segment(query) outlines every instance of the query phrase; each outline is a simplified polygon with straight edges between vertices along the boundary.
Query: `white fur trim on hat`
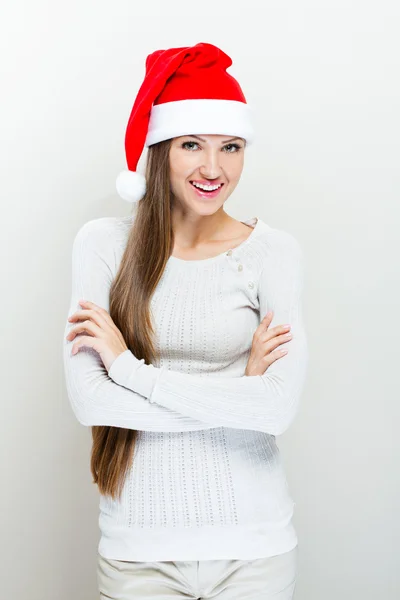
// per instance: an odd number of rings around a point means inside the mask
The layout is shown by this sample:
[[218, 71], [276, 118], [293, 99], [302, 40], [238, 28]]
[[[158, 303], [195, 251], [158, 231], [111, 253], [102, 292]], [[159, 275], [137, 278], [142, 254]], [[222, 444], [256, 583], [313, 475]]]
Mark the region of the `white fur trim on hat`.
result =
[[254, 131], [252, 121], [252, 111], [248, 104], [239, 101], [218, 99], [192, 99], [167, 102], [152, 106], [145, 147], [170, 138], [193, 134], [216, 134], [243, 137], [249, 145], [254, 140]]
[[144, 176], [139, 173], [127, 170], [124, 170], [119, 173], [116, 180], [116, 188], [120, 197], [129, 202], [134, 203], [139, 201], [144, 196], [146, 189], [146, 180]]

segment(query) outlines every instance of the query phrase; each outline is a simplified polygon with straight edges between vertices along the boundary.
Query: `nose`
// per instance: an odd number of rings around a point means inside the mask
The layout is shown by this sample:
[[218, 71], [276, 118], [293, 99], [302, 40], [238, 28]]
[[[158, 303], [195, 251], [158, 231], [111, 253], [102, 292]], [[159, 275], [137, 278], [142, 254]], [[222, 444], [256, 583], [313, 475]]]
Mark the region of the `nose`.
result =
[[206, 152], [202, 153], [203, 163], [200, 168], [200, 172], [202, 176], [208, 179], [215, 179], [221, 175], [221, 166], [220, 162], [221, 152], [217, 147], [216, 149], [210, 148]]

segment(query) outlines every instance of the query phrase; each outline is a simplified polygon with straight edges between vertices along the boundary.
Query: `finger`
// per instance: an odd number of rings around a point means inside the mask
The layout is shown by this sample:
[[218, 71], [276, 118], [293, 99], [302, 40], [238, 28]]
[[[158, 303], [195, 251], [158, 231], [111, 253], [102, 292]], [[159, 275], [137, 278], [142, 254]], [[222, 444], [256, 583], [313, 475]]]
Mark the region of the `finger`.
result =
[[84, 300], [80, 300], [79, 304], [93, 310], [101, 315], [107, 322], [112, 321], [112, 320], [108, 312], [103, 308], [90, 301]]
[[270, 311], [266, 313], [266, 314], [263, 318], [254, 332], [253, 337], [254, 340], [258, 340], [259, 337], [265, 332], [269, 325], [272, 319], [272, 312]]
[[[268, 330], [268, 331], [264, 332], [260, 337], [260, 342], [265, 342], [280, 336], [283, 336], [291, 333], [290, 330], [290, 325], [289, 328], [285, 325], [280, 325]], [[290, 339], [292, 338], [287, 338]]]
[[77, 310], [77, 311], [73, 313], [69, 318], [68, 316], [68, 321], [76, 321], [85, 318], [85, 319], [90, 317], [91, 316], [91, 312], [88, 310]]
[[100, 337], [102, 330], [101, 328], [91, 321], [89, 320], [79, 323], [72, 329], [71, 329], [65, 339], [71, 340], [75, 338], [79, 333], [84, 332], [90, 333], [94, 336]]
[[[278, 336], [263, 342], [259, 341], [260, 347], [259, 353], [260, 351], [261, 356], [265, 355], [267, 356], [272, 354], [274, 350], [283, 344], [287, 344], [291, 340], [284, 337], [286, 336]], [[284, 347], [286, 350], [286, 345]]]
[[87, 309], [85, 310], [79, 310], [74, 313], [68, 319], [69, 322], [77, 322], [83, 320], [91, 320], [95, 323], [100, 327], [104, 327], [111, 326], [107, 319], [105, 319], [101, 312], [96, 311], [93, 309]]
[[275, 361], [284, 356], [288, 353], [288, 349], [280, 349], [274, 351], [267, 355], [262, 359], [263, 364], [267, 365], [266, 368], [275, 362]]
[[261, 323], [265, 324], [264, 325], [268, 323], [268, 324], [271, 323], [273, 315], [272, 311], [268, 311], [262, 320]]
[[290, 351], [286, 348], [284, 349], [274, 350], [276, 351], [272, 352], [270, 356], [272, 357], [273, 361], [274, 362], [288, 353]]
[[268, 311], [261, 323], [262, 325], [262, 333], [266, 333], [264, 332], [267, 331], [272, 321], [273, 317], [273, 313], [272, 311]]
[[97, 338], [92, 337], [88, 336], [82, 336], [74, 343], [71, 350], [71, 354], [74, 355], [79, 351], [79, 349], [83, 347], [92, 348], [98, 351], [98, 342]]
[[291, 327], [291, 325], [289, 324], [281, 324], [283, 325], [278, 325], [269, 330], [275, 334], [277, 334], [286, 333], [290, 331]]

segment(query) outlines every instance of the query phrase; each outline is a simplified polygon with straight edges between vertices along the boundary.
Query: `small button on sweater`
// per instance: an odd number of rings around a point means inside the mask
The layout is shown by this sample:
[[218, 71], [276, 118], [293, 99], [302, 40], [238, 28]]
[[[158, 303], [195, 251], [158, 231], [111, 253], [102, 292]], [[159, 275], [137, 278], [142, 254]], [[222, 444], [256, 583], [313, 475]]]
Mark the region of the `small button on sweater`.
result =
[[[104, 425], [138, 430], [133, 462], [126, 478], [121, 498], [115, 501], [100, 494], [99, 526], [101, 534], [98, 550], [106, 558], [135, 561], [237, 559], [249, 560], [283, 553], [295, 547], [298, 541], [292, 521], [294, 507], [275, 437], [287, 430], [297, 414], [307, 372], [308, 348], [301, 306], [303, 286], [303, 257], [300, 245], [292, 234], [270, 226], [260, 218], [255, 217], [243, 222], [253, 228], [248, 238], [238, 246], [211, 258], [189, 261], [170, 256], [151, 301], [159, 361], [148, 366], [128, 349], [116, 358], [107, 372], [99, 356], [93, 349], [81, 348], [75, 356], [71, 355], [72, 344], [65, 337], [73, 324], [66, 322], [63, 353], [67, 394], [76, 418], [85, 426]], [[80, 309], [79, 300], [83, 298], [109, 310], [109, 288], [118, 270], [134, 216], [106, 217], [88, 221], [77, 232], [72, 247], [72, 291], [68, 316]], [[289, 352], [274, 362], [261, 376], [244, 376], [252, 344], [253, 333], [269, 309], [274, 313], [270, 329], [277, 325], [290, 324], [293, 338], [278, 347]]]

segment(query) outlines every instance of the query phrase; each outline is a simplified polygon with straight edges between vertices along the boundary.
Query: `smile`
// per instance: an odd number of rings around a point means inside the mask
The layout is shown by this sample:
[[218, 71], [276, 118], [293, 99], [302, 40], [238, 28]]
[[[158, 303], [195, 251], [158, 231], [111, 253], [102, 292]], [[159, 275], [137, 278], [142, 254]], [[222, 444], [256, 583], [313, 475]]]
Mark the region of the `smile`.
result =
[[203, 198], [207, 197], [208, 198], [213, 198], [218, 195], [221, 189], [224, 184], [222, 183], [218, 185], [204, 185], [190, 181], [190, 182], [196, 193], [198, 195]]

